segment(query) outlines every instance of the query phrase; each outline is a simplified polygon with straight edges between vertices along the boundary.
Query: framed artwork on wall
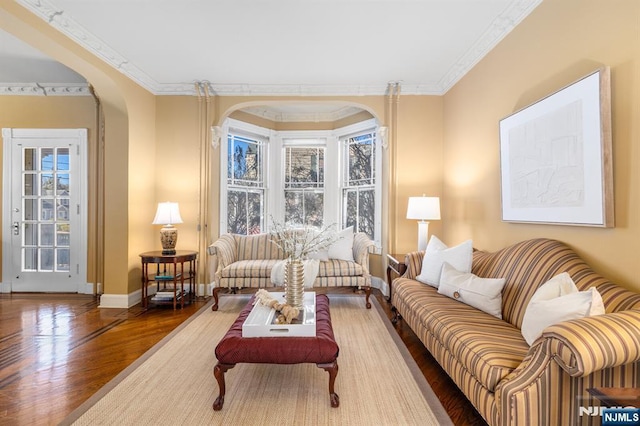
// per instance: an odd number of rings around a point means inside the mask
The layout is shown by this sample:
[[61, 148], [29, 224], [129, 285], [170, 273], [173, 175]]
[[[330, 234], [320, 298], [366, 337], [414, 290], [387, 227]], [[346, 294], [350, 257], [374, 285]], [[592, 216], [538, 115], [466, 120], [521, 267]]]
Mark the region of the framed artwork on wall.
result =
[[607, 66], [594, 72], [564, 88], [501, 120], [499, 127], [500, 134], [502, 221], [515, 222], [606, 227], [614, 227], [613, 179], [612, 172], [610, 72]]

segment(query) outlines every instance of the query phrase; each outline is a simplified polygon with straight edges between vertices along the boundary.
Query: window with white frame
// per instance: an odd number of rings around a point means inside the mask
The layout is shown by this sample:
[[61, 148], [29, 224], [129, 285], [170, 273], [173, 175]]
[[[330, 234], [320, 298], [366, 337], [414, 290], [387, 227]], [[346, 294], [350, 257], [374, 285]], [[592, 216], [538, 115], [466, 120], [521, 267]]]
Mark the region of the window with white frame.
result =
[[284, 219], [286, 223], [303, 224], [322, 227], [324, 223], [324, 203], [325, 187], [324, 183], [325, 169], [325, 146], [292, 145], [294, 146], [285, 145], [283, 149], [284, 155], [284, 186], [283, 190], [284, 200]]
[[370, 238], [375, 239], [376, 234], [377, 208], [376, 210], [377, 190], [376, 184], [378, 180], [376, 156], [375, 131], [367, 131], [339, 139], [343, 150], [343, 168], [341, 188], [342, 188], [342, 228], [353, 226], [355, 230], [366, 233]]
[[246, 235], [264, 232], [264, 209], [266, 188], [265, 175], [265, 141], [258, 137], [243, 132], [229, 131], [227, 139], [227, 152], [226, 161], [227, 165], [226, 192], [226, 216], [227, 232]]
[[228, 203], [221, 203], [221, 229], [231, 233], [250, 234], [269, 231], [270, 221], [264, 218], [291, 223], [324, 226], [336, 223], [342, 228], [353, 226], [355, 232], [366, 232], [380, 247], [381, 233], [381, 164], [375, 119], [332, 131], [317, 131], [277, 132], [229, 119], [227, 126], [227, 155], [222, 157], [222, 169], [226, 173], [220, 197]]

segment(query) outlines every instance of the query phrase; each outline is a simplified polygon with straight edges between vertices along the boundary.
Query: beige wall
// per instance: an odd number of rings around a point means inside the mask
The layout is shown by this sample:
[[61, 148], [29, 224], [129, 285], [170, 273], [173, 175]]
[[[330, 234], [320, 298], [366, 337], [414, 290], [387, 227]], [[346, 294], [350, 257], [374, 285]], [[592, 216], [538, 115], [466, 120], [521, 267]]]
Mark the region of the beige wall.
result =
[[[546, 0], [444, 96], [444, 182], [443, 225], [447, 242], [456, 243], [471, 237], [476, 248], [495, 250], [517, 241], [535, 237], [549, 237], [561, 240], [573, 247], [600, 273], [628, 288], [640, 290], [640, 280], [636, 271], [640, 250], [640, 131], [640, 2], [633, 0]], [[611, 67], [615, 205], [615, 229], [506, 223], [501, 222], [499, 148], [498, 123], [500, 119], [561, 88], [603, 65]]]
[[[200, 222], [199, 214], [201, 161], [206, 152], [201, 153], [200, 134], [200, 128], [198, 120], [198, 102], [196, 97], [190, 96], [162, 96], [157, 98], [157, 119], [156, 188], [156, 202], [171, 201], [179, 203], [181, 215], [184, 223], [177, 226], [179, 234], [177, 248], [185, 250], [197, 250], [199, 237], [198, 226]], [[156, 236], [152, 249], [161, 249], [159, 237], [159, 226], [155, 226], [154, 232]], [[152, 217], [147, 219], [147, 224], [151, 224]]]
[[[409, 197], [422, 195], [443, 197], [443, 155], [442, 98], [435, 96], [402, 96], [399, 103], [398, 119], [397, 148], [392, 154], [394, 175], [391, 179], [392, 187], [389, 207], [391, 214], [391, 222], [396, 227], [390, 234], [390, 251], [396, 253], [405, 253], [417, 250], [418, 240], [418, 221], [406, 219], [407, 206]], [[443, 239], [443, 221], [431, 221], [429, 225], [429, 235], [436, 235]]]

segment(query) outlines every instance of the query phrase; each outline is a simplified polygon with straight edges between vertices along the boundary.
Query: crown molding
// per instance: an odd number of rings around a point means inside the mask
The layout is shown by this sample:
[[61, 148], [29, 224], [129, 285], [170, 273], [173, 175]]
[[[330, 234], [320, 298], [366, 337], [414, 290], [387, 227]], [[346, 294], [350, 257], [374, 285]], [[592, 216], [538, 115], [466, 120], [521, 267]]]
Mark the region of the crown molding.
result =
[[474, 44], [451, 68], [447, 74], [440, 80], [439, 85], [442, 90], [442, 94], [446, 93], [452, 87], [483, 58], [511, 31], [544, 0], [516, 0], [509, 4], [509, 6], [497, 17], [489, 28]]
[[[171, 84], [157, 85], [154, 94], [159, 95], [197, 95], [194, 84], [209, 84], [209, 93], [219, 96], [375, 96], [386, 95], [388, 90], [388, 84], [380, 85], [270, 85], [248, 84], [219, 84], [195, 82], [191, 84]], [[402, 84], [403, 95], [440, 95], [445, 94], [439, 86], [419, 84]]]
[[71, 84], [49, 83], [0, 83], [0, 95], [42, 96], [89, 96], [91, 95], [88, 84]]
[[[48, 0], [15, 0], [20, 4], [76, 42], [81, 46], [147, 90], [156, 95], [197, 95], [194, 83], [179, 83], [163, 84], [157, 82], [104, 42], [71, 18], [66, 16], [65, 11], [57, 7]], [[434, 84], [402, 84], [403, 95], [443, 95], [452, 87], [534, 9], [544, 0], [514, 0], [494, 21], [493, 25], [486, 31], [466, 53], [461, 56], [440, 81]], [[351, 96], [384, 95], [387, 91], [387, 85], [308, 85], [300, 84], [290, 85], [238, 84], [211, 84], [211, 93], [220, 96]]]
[[149, 91], [155, 93], [154, 89], [158, 84], [149, 76], [134, 65], [130, 63], [127, 59], [102, 40], [90, 32], [72, 18], [66, 16], [65, 11], [57, 7], [52, 3], [46, 0], [15, 0], [20, 4], [42, 19], [50, 25], [111, 66]]

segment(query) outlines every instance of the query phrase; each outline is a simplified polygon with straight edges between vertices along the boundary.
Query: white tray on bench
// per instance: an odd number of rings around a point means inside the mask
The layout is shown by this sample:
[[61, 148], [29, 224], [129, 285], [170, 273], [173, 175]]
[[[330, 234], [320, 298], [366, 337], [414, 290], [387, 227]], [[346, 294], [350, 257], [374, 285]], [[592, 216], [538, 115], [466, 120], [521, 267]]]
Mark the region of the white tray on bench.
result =
[[[276, 314], [275, 309], [256, 303], [244, 323], [242, 329], [242, 336], [245, 337], [316, 337], [316, 323], [315, 318], [316, 308], [315, 304], [316, 296], [316, 292], [304, 292], [303, 307], [299, 322], [290, 324], [275, 324]], [[284, 292], [270, 292], [271, 295], [279, 301], [285, 302], [285, 296]]]

